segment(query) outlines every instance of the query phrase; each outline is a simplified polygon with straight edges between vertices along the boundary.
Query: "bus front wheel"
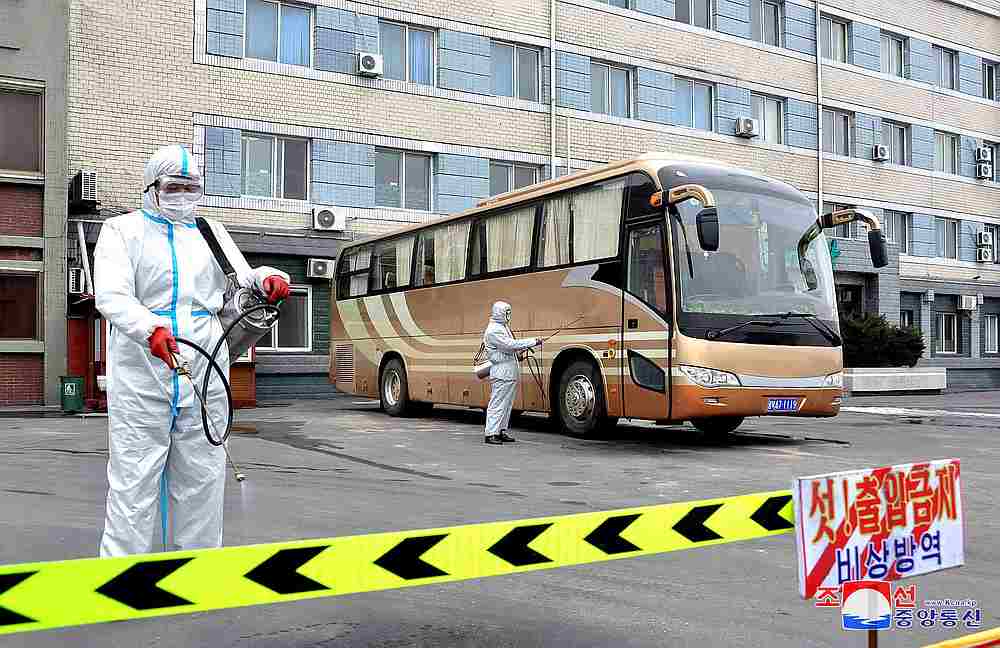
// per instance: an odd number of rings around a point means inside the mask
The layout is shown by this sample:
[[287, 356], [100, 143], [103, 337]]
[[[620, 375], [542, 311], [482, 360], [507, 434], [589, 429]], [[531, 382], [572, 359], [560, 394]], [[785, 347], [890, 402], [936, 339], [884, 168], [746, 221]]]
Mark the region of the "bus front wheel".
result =
[[697, 419], [692, 419], [691, 422], [694, 427], [705, 434], [710, 437], [724, 437], [738, 428], [744, 420], [744, 417], [734, 417], [716, 417]]
[[565, 430], [574, 436], [583, 437], [595, 436], [604, 426], [607, 418], [602, 383], [599, 374], [591, 363], [579, 360], [572, 363], [561, 375], [559, 384], [557, 409], [560, 423]]
[[408, 383], [405, 369], [402, 363], [397, 357], [389, 361], [383, 369], [380, 378], [380, 401], [382, 409], [388, 414], [395, 417], [404, 416], [408, 413], [411, 404], [408, 391]]

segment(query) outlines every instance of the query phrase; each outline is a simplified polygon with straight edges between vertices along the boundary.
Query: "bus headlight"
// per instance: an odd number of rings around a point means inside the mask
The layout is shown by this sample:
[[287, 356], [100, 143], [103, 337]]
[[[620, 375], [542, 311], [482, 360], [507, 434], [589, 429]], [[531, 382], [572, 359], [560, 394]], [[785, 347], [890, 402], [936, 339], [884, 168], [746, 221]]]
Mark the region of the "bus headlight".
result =
[[843, 388], [843, 372], [838, 372], [825, 376], [824, 381], [824, 387], [835, 388]]
[[703, 387], [713, 388], [727, 386], [733, 387], [740, 386], [739, 378], [734, 374], [727, 372], [709, 368], [681, 365], [679, 365], [679, 368], [685, 376], [695, 383]]

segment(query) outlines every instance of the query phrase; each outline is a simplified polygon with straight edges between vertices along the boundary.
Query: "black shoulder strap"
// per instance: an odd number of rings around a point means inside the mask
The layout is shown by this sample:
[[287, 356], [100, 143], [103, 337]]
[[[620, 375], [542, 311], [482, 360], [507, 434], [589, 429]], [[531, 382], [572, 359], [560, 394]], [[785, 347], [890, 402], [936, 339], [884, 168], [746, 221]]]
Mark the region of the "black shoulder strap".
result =
[[215, 235], [209, 223], [203, 217], [197, 217], [196, 222], [197, 228], [202, 235], [223, 272], [228, 276], [233, 275], [235, 271], [228, 258], [225, 254]]

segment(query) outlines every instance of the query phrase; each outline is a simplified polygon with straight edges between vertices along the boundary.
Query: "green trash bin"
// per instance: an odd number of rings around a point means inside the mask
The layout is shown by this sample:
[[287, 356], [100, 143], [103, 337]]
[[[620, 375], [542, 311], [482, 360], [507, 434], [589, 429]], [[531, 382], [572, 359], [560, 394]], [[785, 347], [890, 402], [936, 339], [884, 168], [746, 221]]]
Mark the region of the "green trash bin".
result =
[[63, 413], [69, 413], [80, 412], [84, 410], [84, 378], [77, 376], [61, 376], [61, 402]]

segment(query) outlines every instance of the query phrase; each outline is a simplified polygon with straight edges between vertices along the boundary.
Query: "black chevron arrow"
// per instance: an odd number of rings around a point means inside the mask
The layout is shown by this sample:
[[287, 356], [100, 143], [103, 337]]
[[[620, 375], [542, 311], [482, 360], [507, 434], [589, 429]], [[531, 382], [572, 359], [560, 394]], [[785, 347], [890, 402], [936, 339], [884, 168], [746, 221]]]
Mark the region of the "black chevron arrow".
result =
[[404, 579], [409, 580], [448, 575], [447, 573], [424, 561], [420, 557], [424, 553], [444, 539], [448, 534], [436, 535], [406, 538], [376, 560], [374, 564]]
[[192, 602], [157, 587], [157, 583], [189, 562], [193, 558], [179, 558], [144, 562], [133, 565], [100, 587], [95, 591], [136, 610], [145, 610], [193, 604]]
[[791, 499], [791, 495], [770, 496], [751, 516], [751, 519], [768, 531], [774, 531], [794, 528], [793, 524], [779, 514]]
[[721, 504], [694, 507], [671, 528], [691, 542], [702, 542], [719, 539], [722, 537], [704, 525], [705, 521], [723, 505]]
[[245, 574], [246, 578], [278, 594], [292, 594], [324, 590], [329, 588], [301, 574], [297, 570], [330, 546], [328, 545], [321, 546], [292, 548], [280, 550]]
[[[0, 596], [37, 572], [33, 571], [27, 572], [8, 574], [0, 574]], [[0, 606], [0, 626], [11, 625], [32, 622], [36, 620], [25, 616]]]
[[549, 558], [532, 549], [528, 545], [550, 527], [551, 523], [527, 525], [514, 528], [488, 549], [490, 553], [514, 566], [522, 566], [552, 562]]
[[607, 554], [616, 554], [641, 550], [638, 546], [621, 537], [621, 533], [637, 519], [641, 514], [626, 515], [611, 517], [605, 520], [588, 535], [583, 540]]

